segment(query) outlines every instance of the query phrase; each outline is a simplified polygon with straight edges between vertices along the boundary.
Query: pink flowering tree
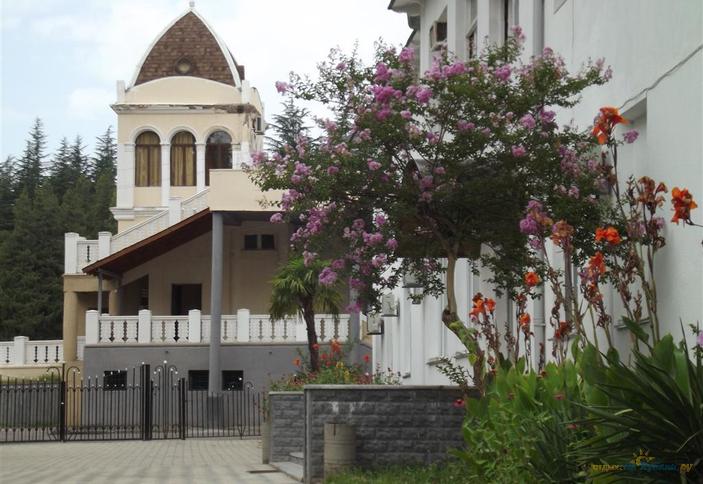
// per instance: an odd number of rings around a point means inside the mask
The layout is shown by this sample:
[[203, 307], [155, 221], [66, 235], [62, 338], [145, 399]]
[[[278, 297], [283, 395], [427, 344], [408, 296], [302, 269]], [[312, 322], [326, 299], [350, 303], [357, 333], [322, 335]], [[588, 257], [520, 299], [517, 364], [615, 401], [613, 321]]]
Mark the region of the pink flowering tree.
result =
[[290, 81], [276, 83], [280, 92], [295, 99], [321, 102], [332, 112], [331, 119], [318, 120], [322, 135], [314, 140], [301, 136], [294, 145], [272, 154], [256, 153], [250, 177], [263, 189], [285, 189], [280, 212], [272, 217], [273, 222], [293, 222], [297, 227], [290, 241], [310, 262], [324, 256], [332, 261], [321, 271], [319, 281], [326, 286], [344, 278], [358, 294], [350, 309], [354, 311], [378, 309], [380, 292], [397, 286], [405, 274], [412, 274], [426, 294], [437, 295], [446, 290], [448, 303], [441, 320], [471, 349], [476, 347], [477, 331], [466, 327], [458, 314], [453, 284], [457, 259], [464, 257], [478, 260], [481, 245], [490, 249], [482, 261], [494, 268], [496, 287], [514, 294], [522, 284], [521, 269], [532, 263], [527, 234], [519, 228], [528, 201], [554, 192], [554, 186], [565, 186], [558, 203], [566, 205], [598, 193], [598, 170], [569, 174], [572, 159], [580, 159], [594, 147], [590, 135], [555, 122], [555, 109], [574, 106], [582, 89], [608, 80], [601, 61], [584, 66], [577, 74], [568, 73], [561, 58], [548, 49], [525, 65], [518, 61], [522, 38], [519, 29], [504, 47], [487, 49], [480, 58], [463, 63], [445, 52], [437, 56], [428, 71], [420, 74], [413, 69], [415, 52], [407, 48], [399, 52], [379, 44], [374, 66], [364, 66], [356, 55], [347, 56], [336, 50], [319, 67], [319, 81], [292, 75]]

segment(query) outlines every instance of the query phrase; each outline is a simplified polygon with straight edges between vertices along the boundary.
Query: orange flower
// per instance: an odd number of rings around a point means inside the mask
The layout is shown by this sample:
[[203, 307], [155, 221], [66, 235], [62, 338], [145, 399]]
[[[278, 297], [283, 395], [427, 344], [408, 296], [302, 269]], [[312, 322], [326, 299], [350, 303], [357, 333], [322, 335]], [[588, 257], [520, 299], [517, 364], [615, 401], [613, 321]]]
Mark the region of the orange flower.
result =
[[524, 313], [519, 316], [519, 323], [523, 328], [528, 327], [531, 321], [531, 317], [528, 313]]
[[674, 215], [670, 221], [678, 223], [680, 219], [685, 223], [692, 224], [690, 211], [698, 207], [692, 196], [687, 189], [680, 189], [677, 187], [672, 188], [672, 202], [674, 210]]
[[341, 352], [341, 346], [339, 342], [335, 339], [336, 340], [332, 340], [331, 345], [331, 350], [333, 353], [337, 353]]
[[598, 242], [605, 240], [612, 245], [617, 245], [621, 242], [621, 238], [617, 229], [611, 226], [606, 228], [597, 228], [595, 232], [595, 240]]
[[301, 362], [300, 358], [295, 358], [293, 361], [294, 365], [298, 367], [300, 366]]
[[477, 293], [473, 298], [473, 306], [470, 312], [470, 316], [476, 317], [480, 314], [485, 312], [484, 303], [484, 299], [481, 293]]
[[495, 309], [496, 304], [495, 300], [489, 298], [485, 300], [485, 306], [488, 311], [492, 313]]
[[561, 221], [556, 222], [552, 228], [552, 233], [550, 237], [553, 242], [560, 247], [570, 246], [570, 240], [575, 229], [564, 220], [559, 220]]
[[627, 124], [630, 122], [621, 116], [617, 108], [609, 106], [600, 107], [600, 112], [594, 121], [594, 125], [591, 133], [597, 138], [599, 144], [604, 144], [608, 142], [611, 136], [613, 128], [618, 124]]
[[602, 253], [598, 250], [589, 260], [589, 266], [592, 270], [596, 271], [600, 274], [604, 274], [606, 271], [606, 267], [604, 261], [604, 257]]
[[524, 279], [525, 284], [529, 287], [533, 287], [539, 284], [541, 281], [540, 277], [534, 271], [530, 271], [525, 274]]

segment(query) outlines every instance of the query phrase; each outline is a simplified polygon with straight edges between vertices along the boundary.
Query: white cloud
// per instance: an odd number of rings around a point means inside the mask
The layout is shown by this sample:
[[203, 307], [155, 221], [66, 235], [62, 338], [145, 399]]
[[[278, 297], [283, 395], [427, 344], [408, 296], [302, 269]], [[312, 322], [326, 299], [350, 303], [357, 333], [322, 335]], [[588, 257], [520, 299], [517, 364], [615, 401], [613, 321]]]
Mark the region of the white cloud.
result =
[[67, 116], [72, 119], [81, 120], [92, 120], [100, 117], [109, 109], [109, 105], [115, 101], [115, 93], [106, 89], [87, 87], [89, 88], [78, 88], [73, 90], [69, 96], [67, 110]]

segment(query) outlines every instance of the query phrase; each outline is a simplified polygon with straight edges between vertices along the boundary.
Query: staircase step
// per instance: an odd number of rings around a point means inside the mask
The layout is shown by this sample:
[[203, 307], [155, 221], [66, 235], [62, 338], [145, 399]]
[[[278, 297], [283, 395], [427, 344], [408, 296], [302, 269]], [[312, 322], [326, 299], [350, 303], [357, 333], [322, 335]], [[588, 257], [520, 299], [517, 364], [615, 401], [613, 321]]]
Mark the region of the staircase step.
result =
[[302, 482], [304, 474], [303, 467], [301, 464], [297, 464], [292, 462], [274, 462], [269, 464], [277, 469], [298, 482]]
[[292, 452], [288, 455], [290, 456], [290, 461], [294, 463], [298, 464], [302, 466], [304, 465], [304, 456], [303, 452]]

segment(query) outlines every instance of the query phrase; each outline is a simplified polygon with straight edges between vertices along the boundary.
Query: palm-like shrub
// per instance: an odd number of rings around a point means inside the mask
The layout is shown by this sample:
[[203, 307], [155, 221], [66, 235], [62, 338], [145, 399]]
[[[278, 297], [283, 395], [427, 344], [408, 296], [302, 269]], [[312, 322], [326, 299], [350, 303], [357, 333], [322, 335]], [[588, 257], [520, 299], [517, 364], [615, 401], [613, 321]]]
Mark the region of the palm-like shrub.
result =
[[306, 265], [302, 257], [298, 256], [289, 259], [279, 270], [272, 281], [272, 292], [269, 312], [272, 319], [277, 319], [301, 313], [306, 324], [308, 346], [310, 357], [310, 367], [312, 371], [318, 371], [320, 367], [319, 348], [315, 325], [315, 317], [316, 311], [320, 311], [337, 316], [342, 300], [339, 288], [335, 285], [323, 285], [319, 283], [319, 274], [326, 261], [315, 260], [310, 262]]
[[[587, 409], [591, 417], [585, 422], [595, 426], [596, 434], [575, 446], [575, 457], [583, 464], [631, 464], [639, 452], [644, 452], [653, 463], [678, 464], [690, 464], [694, 467], [684, 475], [689, 482], [703, 482], [703, 377], [702, 350], [699, 345], [691, 352], [684, 341], [677, 346], [669, 334], [652, 347], [646, 346], [646, 340], [640, 339], [649, 352], [634, 351], [632, 365], [625, 365], [612, 351], [605, 363], [593, 347], [587, 347], [580, 359], [589, 402]], [[680, 476], [672, 472], [652, 473], [633, 473], [631, 468], [620, 471], [629, 479], [643, 476], [648, 480], [659, 482], [663, 479], [679, 482]]]

